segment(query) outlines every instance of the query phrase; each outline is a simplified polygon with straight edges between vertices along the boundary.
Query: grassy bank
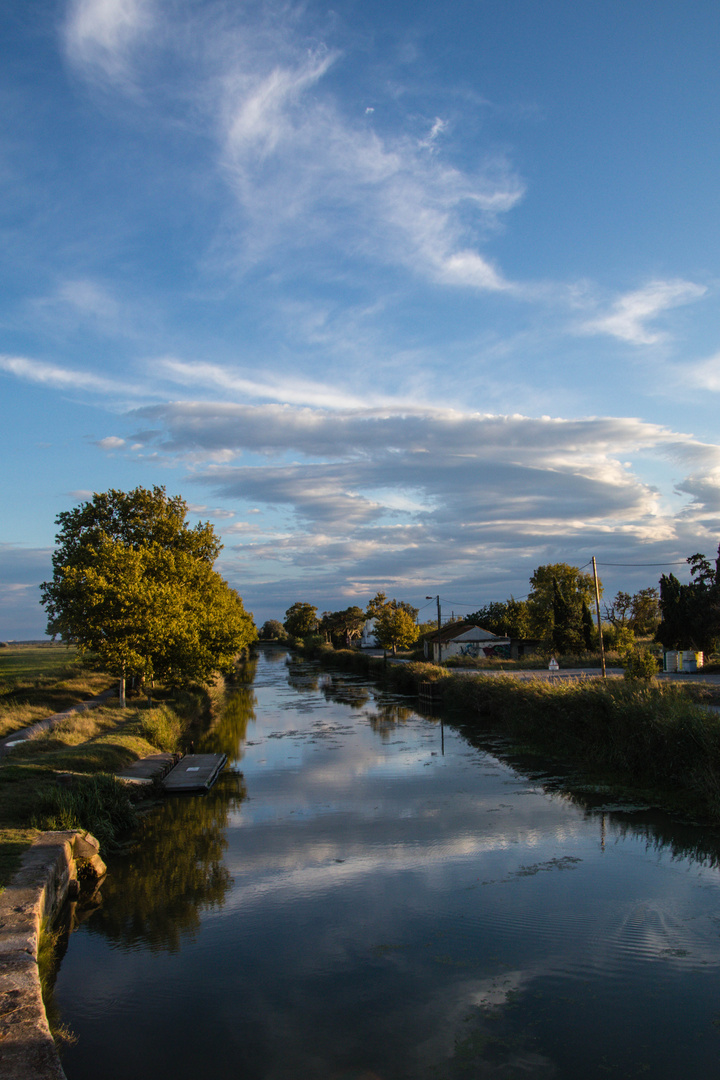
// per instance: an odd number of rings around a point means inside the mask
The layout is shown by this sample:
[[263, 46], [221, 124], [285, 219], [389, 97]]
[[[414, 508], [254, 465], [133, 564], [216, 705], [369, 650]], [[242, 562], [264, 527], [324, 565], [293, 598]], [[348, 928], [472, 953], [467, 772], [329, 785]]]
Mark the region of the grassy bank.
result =
[[698, 684], [648, 683], [599, 678], [551, 682], [544, 679], [522, 680], [506, 675], [469, 674], [423, 663], [393, 665], [351, 650], [332, 652], [323, 649], [320, 654], [322, 665], [350, 668], [380, 680], [402, 693], [417, 694], [421, 682], [436, 682], [441, 691], [444, 714], [468, 731], [493, 729], [532, 749], [592, 774], [596, 779], [640, 791], [667, 806], [714, 823], [720, 823], [720, 715], [706, 707], [715, 700], [717, 689]]
[[136, 760], [159, 751], [184, 750], [222, 704], [223, 688], [219, 685], [172, 692], [158, 688], [158, 699], [150, 708], [144, 699], [133, 699], [125, 710], [111, 704], [68, 716], [57, 727], [13, 749], [0, 764], [0, 887], [7, 883], [17, 867], [21, 855], [40, 830], [81, 828], [91, 830], [106, 851], [137, 819], [137, 798], [146, 794], [140, 789], [133, 789], [115, 780], [114, 773]]
[[115, 685], [117, 680], [82, 663], [75, 648], [50, 644], [41, 646], [10, 645], [0, 649], [0, 739], [39, 720], [99, 694]]

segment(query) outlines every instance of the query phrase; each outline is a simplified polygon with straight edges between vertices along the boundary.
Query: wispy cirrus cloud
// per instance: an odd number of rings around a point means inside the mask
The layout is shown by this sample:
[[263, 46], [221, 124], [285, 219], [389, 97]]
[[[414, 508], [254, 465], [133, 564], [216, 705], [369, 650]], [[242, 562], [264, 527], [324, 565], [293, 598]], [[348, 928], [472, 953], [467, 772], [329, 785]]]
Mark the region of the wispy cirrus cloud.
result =
[[71, 0], [68, 6], [63, 32], [66, 51], [71, 62], [91, 78], [100, 75], [114, 82], [128, 80], [131, 72], [130, 52], [132, 48], [153, 27], [155, 0]]
[[682, 381], [687, 385], [713, 393], [720, 392], [720, 353], [706, 359], [683, 365], [682, 370]]
[[250, 377], [231, 366], [200, 361], [194, 362], [165, 357], [153, 362], [152, 368], [174, 383], [193, 388], [208, 387], [255, 399], [282, 400], [290, 405], [309, 404], [320, 407], [343, 408], [361, 407], [368, 399], [358, 393], [351, 393], [329, 383], [279, 374], [275, 376], [270, 372], [261, 379]]
[[227, 242], [226, 257], [245, 268], [270, 259], [281, 249], [290, 274], [300, 269], [290, 263], [290, 253], [313, 251], [315, 259], [345, 257], [378, 260], [441, 284], [491, 291], [509, 290], [513, 287], [478, 247], [483, 235], [523, 198], [524, 185], [508, 162], [496, 151], [471, 171], [452, 163], [452, 147], [440, 148], [438, 137], [446, 125], [437, 117], [415, 136], [380, 130], [372, 114], [347, 112], [328, 77], [345, 60], [340, 50], [318, 42], [317, 31], [304, 9], [287, 7], [281, 17], [270, 3], [232, 8], [223, 3], [177, 4], [168, 9], [145, 0], [74, 0], [69, 6], [64, 32], [66, 54], [77, 71], [94, 80], [99, 76], [126, 89], [143, 89], [145, 79], [158, 79], [145, 54], [167, 48], [173, 56], [173, 75], [167, 67], [161, 94], [146, 95], [157, 109], [170, 108], [167, 119], [196, 133], [215, 139], [216, 157], [207, 161], [208, 168], [218, 167], [232, 194], [241, 222]]
[[581, 332], [589, 334], [607, 334], [636, 345], [652, 345], [664, 340], [664, 333], [647, 325], [669, 309], [695, 301], [702, 297], [708, 291], [705, 286], [678, 279], [668, 281], [656, 280], [641, 289], [630, 292], [617, 299], [606, 313], [583, 322], [580, 327]]
[[[496, 159], [474, 174], [460, 169], [428, 150], [428, 140], [378, 134], [371, 125], [345, 116], [321, 83], [338, 55], [329, 53], [285, 60], [284, 65], [258, 77], [255, 85], [245, 76], [224, 79], [220, 111], [223, 122], [223, 160], [228, 177], [251, 231], [251, 250], [255, 254], [280, 241], [304, 248], [320, 242], [344, 243], [364, 257], [402, 266], [437, 282], [492, 291], [509, 290], [513, 286], [469, 243], [474, 233], [513, 208], [524, 195], [524, 186], [507, 163]], [[470, 209], [477, 215], [475, 230], [465, 224]]]
[[121, 393], [128, 396], [136, 396], [146, 393], [139, 387], [100, 375], [90, 371], [66, 368], [24, 357], [0, 355], [0, 370], [26, 381], [61, 390], [87, 391], [105, 394]]

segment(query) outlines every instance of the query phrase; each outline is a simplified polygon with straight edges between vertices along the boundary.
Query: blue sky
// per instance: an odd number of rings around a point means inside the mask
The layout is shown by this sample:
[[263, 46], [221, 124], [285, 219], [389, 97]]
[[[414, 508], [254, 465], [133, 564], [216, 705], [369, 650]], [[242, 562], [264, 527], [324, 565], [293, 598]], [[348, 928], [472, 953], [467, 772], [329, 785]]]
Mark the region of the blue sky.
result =
[[301, 599], [325, 609], [364, 603], [380, 589], [419, 605], [438, 592], [448, 613], [528, 592], [528, 577], [541, 562], [598, 560], [606, 596], [655, 584], [663, 568], [699, 550], [713, 556], [720, 538], [720, 442], [716, 418], [720, 391], [718, 71], [720, 12], [716, 3], [536, 0], [307, 4], [195, 0], [6, 0], [0, 13], [0, 259], [0, 378], [3, 511], [0, 529], [0, 638], [36, 637], [45, 629], [36, 586], [49, 575], [56, 515], [98, 490], [158, 484], [187, 499], [194, 519], [212, 520], [225, 542], [219, 568], [261, 622]]

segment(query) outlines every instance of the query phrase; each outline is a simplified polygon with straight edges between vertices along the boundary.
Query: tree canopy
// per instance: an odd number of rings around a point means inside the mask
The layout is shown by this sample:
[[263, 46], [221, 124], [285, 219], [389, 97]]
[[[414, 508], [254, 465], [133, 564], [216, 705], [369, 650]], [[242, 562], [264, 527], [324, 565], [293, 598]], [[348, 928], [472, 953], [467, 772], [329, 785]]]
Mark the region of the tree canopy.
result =
[[296, 602], [285, 612], [284, 629], [293, 637], [302, 638], [314, 633], [318, 630], [317, 607], [308, 603]]
[[515, 600], [512, 596], [507, 602], [491, 602], [467, 617], [469, 621], [499, 636], [505, 636], [522, 639], [530, 636], [530, 619], [527, 602]]
[[[594, 580], [592, 575], [566, 563], [541, 565], [534, 572], [530, 580], [532, 588], [527, 601], [531, 634], [546, 641], [551, 647], [559, 652], [582, 652], [589, 648], [591, 643], [589, 609], [594, 600]], [[599, 582], [600, 594], [603, 588]]]
[[407, 648], [417, 640], [419, 629], [416, 623], [418, 610], [405, 602], [394, 599], [388, 601], [385, 593], [378, 593], [370, 602], [367, 609], [367, 617], [375, 619], [374, 634], [379, 644], [386, 649], [391, 648], [394, 654], [398, 648]]
[[349, 645], [353, 640], [361, 637], [366, 620], [366, 615], [362, 608], [355, 605], [335, 612], [324, 612], [318, 629], [326, 636], [326, 640], [330, 641], [335, 645]]
[[660, 582], [660, 601], [661, 620], [657, 630], [656, 638], [667, 649], [696, 649], [711, 653], [720, 639], [720, 546], [714, 565], [700, 552], [686, 559], [691, 568], [691, 582], [683, 585], [674, 574], [662, 575]]
[[209, 522], [190, 528], [186, 522], [187, 506], [181, 498], [166, 496], [164, 488], [155, 487], [150, 491], [139, 487], [128, 493], [112, 489], [57, 517], [59, 528], [53, 560], [53, 580], [42, 584], [42, 602], [48, 614], [48, 633], [98, 655], [109, 671], [122, 676], [165, 677], [177, 683], [206, 680], [216, 672], [230, 669], [237, 654], [257, 637], [251, 614], [245, 612], [240, 596], [212, 568], [221, 545]]
[[617, 593], [611, 604], [605, 606], [605, 619], [616, 628], [626, 628], [641, 636], [654, 634], [657, 629], [660, 619], [659, 593], [657, 587], [649, 587], [640, 590], [633, 595], [623, 591]]

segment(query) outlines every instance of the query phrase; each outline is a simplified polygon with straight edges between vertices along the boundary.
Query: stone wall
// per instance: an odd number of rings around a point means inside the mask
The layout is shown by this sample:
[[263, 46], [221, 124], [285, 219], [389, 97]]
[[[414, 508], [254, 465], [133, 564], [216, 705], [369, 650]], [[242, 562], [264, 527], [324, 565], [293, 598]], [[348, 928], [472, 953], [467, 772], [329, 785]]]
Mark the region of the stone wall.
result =
[[99, 878], [105, 873], [105, 866], [100, 858], [98, 842], [90, 834], [69, 831], [42, 833], [23, 857], [21, 867], [12, 882], [0, 896], [0, 1075], [3, 1080], [64, 1080], [65, 1076], [49, 1029], [42, 998], [38, 968], [38, 943], [43, 920], [51, 924], [68, 897], [77, 896], [77, 863], [82, 860], [87, 870]]

